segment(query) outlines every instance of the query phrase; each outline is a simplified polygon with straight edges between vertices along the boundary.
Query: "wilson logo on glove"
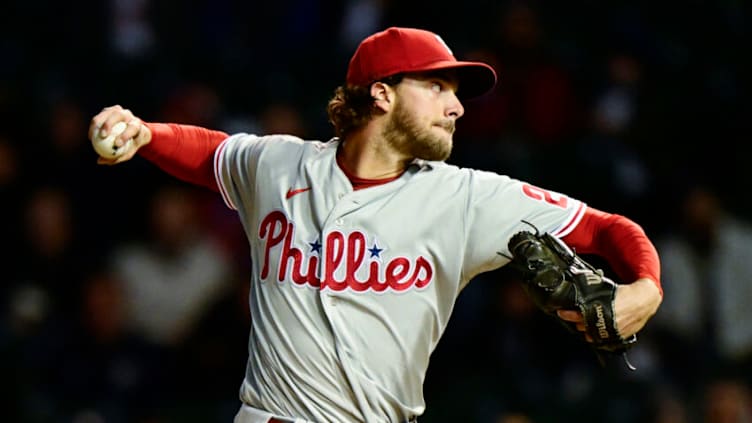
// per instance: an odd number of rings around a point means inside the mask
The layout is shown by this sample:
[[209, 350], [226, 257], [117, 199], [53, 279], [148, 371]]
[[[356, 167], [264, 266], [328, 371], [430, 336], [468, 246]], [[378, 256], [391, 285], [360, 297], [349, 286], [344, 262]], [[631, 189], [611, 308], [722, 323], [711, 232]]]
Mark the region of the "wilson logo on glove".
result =
[[613, 305], [617, 285], [603, 273], [578, 256], [565, 244], [557, 238], [547, 233], [541, 233], [530, 223], [522, 221], [534, 228], [535, 232], [521, 231], [512, 236], [508, 243], [508, 250], [511, 256], [501, 252], [499, 254], [509, 259], [512, 267], [520, 274], [523, 287], [536, 306], [546, 313], [555, 317], [572, 332], [579, 333], [574, 323], [563, 321], [555, 314], [559, 310], [577, 310], [583, 315], [584, 332], [590, 340], [600, 362], [604, 364], [604, 353], [621, 354], [630, 370], [635, 370], [626, 356], [626, 351], [636, 343], [636, 334], [626, 339], [619, 334], [615, 325]]

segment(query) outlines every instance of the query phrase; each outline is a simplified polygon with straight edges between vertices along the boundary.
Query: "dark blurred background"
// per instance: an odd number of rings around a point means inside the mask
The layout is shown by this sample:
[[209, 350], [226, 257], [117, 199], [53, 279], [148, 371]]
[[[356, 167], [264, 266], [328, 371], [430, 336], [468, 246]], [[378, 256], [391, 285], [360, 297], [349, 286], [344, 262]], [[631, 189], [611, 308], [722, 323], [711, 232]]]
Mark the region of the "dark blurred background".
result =
[[596, 208], [628, 216], [642, 225], [661, 253], [665, 302], [629, 355], [638, 370], [630, 373], [617, 357], [600, 367], [593, 352], [569, 336], [555, 321], [537, 312], [504, 269], [479, 276], [461, 295], [448, 330], [433, 357], [425, 385], [427, 410], [420, 422], [483, 422], [506, 423], [577, 422], [734, 423], [752, 421], [750, 392], [752, 353], [752, 207], [750, 162], [750, 3], [739, 0], [665, 2], [515, 1], [278, 0], [269, 2], [224, 0], [115, 0], [66, 2], [10, 0], [0, 4], [0, 281], [0, 403], [4, 422], [230, 422], [238, 406], [237, 394], [246, 364], [248, 248], [237, 220], [214, 193], [174, 181], [140, 158], [116, 167], [99, 167], [86, 135], [89, 120], [105, 106], [120, 103], [145, 120], [197, 124], [230, 132], [287, 133], [324, 141], [332, 135], [324, 107], [334, 88], [343, 81], [348, 59], [363, 36], [392, 25], [421, 27], [441, 34], [458, 57], [487, 61], [499, 71], [500, 83], [492, 93], [466, 104], [466, 115], [459, 121], [452, 163], [507, 174], [582, 200]]

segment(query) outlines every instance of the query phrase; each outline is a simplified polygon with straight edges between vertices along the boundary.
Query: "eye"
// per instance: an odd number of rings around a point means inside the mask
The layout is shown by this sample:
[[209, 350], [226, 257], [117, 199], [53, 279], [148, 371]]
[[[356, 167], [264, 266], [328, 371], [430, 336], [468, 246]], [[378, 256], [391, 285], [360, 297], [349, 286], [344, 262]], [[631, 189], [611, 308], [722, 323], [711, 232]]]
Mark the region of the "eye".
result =
[[443, 84], [437, 81], [432, 81], [431, 84], [431, 90], [437, 93], [440, 93], [443, 89]]

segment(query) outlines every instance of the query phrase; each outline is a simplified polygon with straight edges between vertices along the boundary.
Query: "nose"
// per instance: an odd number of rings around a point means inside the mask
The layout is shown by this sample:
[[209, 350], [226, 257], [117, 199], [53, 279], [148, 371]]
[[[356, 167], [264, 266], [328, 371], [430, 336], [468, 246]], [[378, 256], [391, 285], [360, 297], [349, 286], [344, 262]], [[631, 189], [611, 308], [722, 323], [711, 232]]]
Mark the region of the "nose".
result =
[[464, 115], [464, 108], [461, 102], [454, 92], [452, 93], [447, 107], [445, 113], [447, 117], [451, 117], [455, 120], [459, 118]]

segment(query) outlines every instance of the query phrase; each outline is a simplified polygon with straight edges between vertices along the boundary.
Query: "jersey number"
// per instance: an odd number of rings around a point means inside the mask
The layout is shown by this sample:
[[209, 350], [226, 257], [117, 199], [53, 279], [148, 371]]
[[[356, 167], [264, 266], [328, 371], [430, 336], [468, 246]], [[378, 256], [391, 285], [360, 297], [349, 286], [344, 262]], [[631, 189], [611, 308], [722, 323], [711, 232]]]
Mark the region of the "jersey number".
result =
[[567, 197], [557, 194], [553, 194], [546, 190], [525, 183], [522, 186], [522, 190], [525, 195], [535, 200], [544, 201], [548, 203], [562, 208], [566, 208], [567, 204]]

